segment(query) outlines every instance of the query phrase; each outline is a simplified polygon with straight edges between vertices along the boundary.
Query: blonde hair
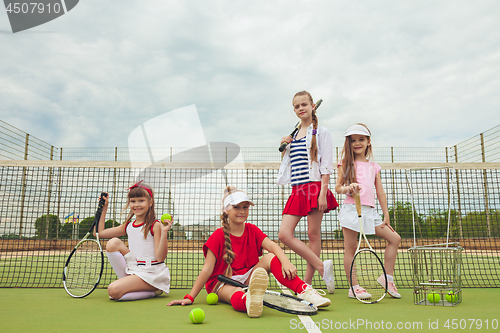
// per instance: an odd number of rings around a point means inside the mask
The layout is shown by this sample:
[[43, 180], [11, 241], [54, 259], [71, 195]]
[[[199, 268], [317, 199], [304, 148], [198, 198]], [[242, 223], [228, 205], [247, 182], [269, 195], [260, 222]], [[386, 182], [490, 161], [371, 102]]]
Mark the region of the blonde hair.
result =
[[[317, 144], [316, 135], [313, 135], [311, 142], [310, 153], [311, 161], [318, 162], [317, 159], [318, 148]], [[312, 106], [313, 105], [314, 105], [313, 99], [310, 93], [306, 91], [300, 91], [295, 94], [292, 100], [292, 106], [293, 104], [293, 100], [298, 96], [308, 96]], [[312, 115], [313, 129], [317, 131], [318, 125], [318, 119], [316, 113], [317, 112], [313, 109]]]
[[[151, 187], [141, 182], [140, 186], [137, 186], [130, 188], [127, 197], [128, 198], [127, 203], [124, 209], [125, 212], [130, 206], [130, 202], [131, 198], [145, 197], [152, 201], [152, 205], [149, 207], [145, 217], [145, 224], [143, 228], [144, 238], [146, 238], [152, 226], [155, 222], [156, 218], [154, 206], [154, 200], [153, 198], [146, 189], [146, 188], [150, 190], [154, 196], [153, 191]], [[124, 224], [130, 222], [134, 214], [131, 210], [128, 214]]]
[[[227, 267], [224, 273], [226, 277], [232, 277], [232, 270], [231, 265], [234, 260], [236, 255], [233, 251], [230, 236], [228, 214], [224, 210], [225, 206], [222, 213], [220, 217], [224, 235], [225, 243], [225, 254], [223, 255], [223, 259], [226, 263]], [[224, 193], [222, 200], [222, 203], [224, 203], [224, 200], [231, 194], [238, 192], [244, 192], [240, 190], [233, 186], [229, 186], [225, 188]], [[218, 289], [221, 284], [220, 280], [215, 286], [214, 291]]]
[[[351, 140], [351, 136], [346, 136], [344, 144], [341, 154], [341, 158], [342, 164], [341, 163], [342, 176], [340, 179], [340, 184], [345, 185], [349, 185], [357, 182], [355, 166], [354, 159], [354, 152], [352, 151], [350, 142]], [[373, 159], [373, 155], [372, 146], [368, 145], [365, 151], [365, 156], [368, 160]], [[361, 123], [357, 123], [357, 124], [365, 127], [368, 131], [371, 135], [371, 133], [367, 126]], [[366, 137], [370, 142], [370, 135]]]

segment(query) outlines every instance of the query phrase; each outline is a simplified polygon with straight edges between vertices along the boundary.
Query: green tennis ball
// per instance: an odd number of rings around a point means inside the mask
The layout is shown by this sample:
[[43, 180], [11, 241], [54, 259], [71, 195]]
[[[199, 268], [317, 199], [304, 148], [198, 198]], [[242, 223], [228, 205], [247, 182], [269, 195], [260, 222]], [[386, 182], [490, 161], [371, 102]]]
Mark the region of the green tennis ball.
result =
[[198, 324], [203, 322], [205, 318], [205, 314], [203, 310], [200, 308], [194, 308], [190, 313], [190, 319], [192, 323]]
[[218, 301], [218, 295], [214, 293], [211, 293], [207, 295], [206, 300], [207, 304], [212, 305], [217, 303]]
[[429, 293], [427, 296], [428, 301], [432, 303], [437, 303], [439, 302], [441, 298], [439, 294], [437, 293]]
[[457, 295], [453, 294], [455, 293], [450, 292], [446, 294], [445, 298], [447, 302], [454, 303], [457, 301]]
[[161, 222], [166, 225], [167, 224], [162, 221], [166, 220], [172, 220], [172, 218], [170, 214], [166, 213], [162, 215], [161, 218]]

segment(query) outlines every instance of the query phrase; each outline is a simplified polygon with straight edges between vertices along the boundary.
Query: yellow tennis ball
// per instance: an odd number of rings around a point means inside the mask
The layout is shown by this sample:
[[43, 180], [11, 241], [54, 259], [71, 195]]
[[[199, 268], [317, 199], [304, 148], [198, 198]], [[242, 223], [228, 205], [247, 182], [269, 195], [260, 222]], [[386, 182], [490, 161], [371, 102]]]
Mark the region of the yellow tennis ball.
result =
[[447, 302], [454, 303], [457, 301], [457, 295], [456, 295], [452, 292], [450, 292], [446, 294], [445, 298]]
[[441, 298], [439, 294], [437, 293], [429, 293], [427, 296], [428, 301], [432, 303], [437, 303], [439, 302]]
[[200, 308], [194, 308], [190, 313], [190, 319], [192, 323], [198, 324], [203, 322], [205, 318], [205, 314], [203, 310]]
[[165, 220], [172, 220], [172, 218], [170, 214], [166, 213], [162, 215], [161, 218], [161, 222], [166, 225], [167, 223], [162, 222]]
[[218, 295], [214, 293], [211, 293], [207, 295], [206, 300], [207, 304], [212, 305], [217, 303], [218, 301]]

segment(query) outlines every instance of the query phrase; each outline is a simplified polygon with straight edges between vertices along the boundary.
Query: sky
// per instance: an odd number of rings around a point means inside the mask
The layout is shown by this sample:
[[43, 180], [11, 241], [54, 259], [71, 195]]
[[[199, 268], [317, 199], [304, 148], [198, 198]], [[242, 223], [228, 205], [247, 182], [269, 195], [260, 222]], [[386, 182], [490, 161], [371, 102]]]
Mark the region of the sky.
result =
[[112, 1], [82, 0], [68, 13], [50, 22], [22, 32], [13, 33], [5, 10], [0, 8], [0, 119], [56, 147], [127, 147], [130, 134], [144, 124], [171, 111], [195, 106], [199, 119], [194, 127], [182, 126], [173, 121], [161, 130], [176, 136], [177, 140], [165, 139], [165, 146], [178, 146], [201, 133], [206, 142], [230, 142], [243, 147], [278, 147], [281, 137], [290, 133], [297, 121], [291, 105], [293, 95], [300, 90], [308, 90], [315, 100], [324, 99], [318, 111], [319, 123], [331, 132], [335, 146], [342, 146], [344, 132], [352, 123], [365, 123], [372, 131], [372, 144], [376, 147], [439, 147], [452, 146], [499, 124], [500, 90], [500, 1], [452, 1], [212, 1], [128, 0]]

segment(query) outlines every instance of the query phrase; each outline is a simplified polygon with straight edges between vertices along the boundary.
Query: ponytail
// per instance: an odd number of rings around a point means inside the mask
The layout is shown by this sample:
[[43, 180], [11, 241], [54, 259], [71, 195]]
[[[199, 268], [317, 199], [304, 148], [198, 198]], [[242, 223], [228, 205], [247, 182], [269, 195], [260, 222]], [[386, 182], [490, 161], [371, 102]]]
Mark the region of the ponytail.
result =
[[311, 162], [313, 161], [317, 163], [318, 163], [317, 157], [318, 151], [317, 139], [316, 137], [318, 125], [318, 119], [316, 115], [316, 111], [312, 111], [313, 129], [313, 134], [311, 142], [310, 152]]
[[223, 259], [226, 263], [228, 265], [224, 273], [225, 276], [230, 277], [232, 276], [232, 270], [231, 265], [235, 257], [235, 254], [232, 249], [232, 245], [231, 242], [229, 229], [228, 214], [224, 212], [221, 216], [222, 225], [224, 234], [225, 244], [225, 254], [223, 255]]
[[[232, 277], [232, 270], [231, 265], [236, 255], [233, 251], [230, 237], [229, 226], [228, 215], [224, 210], [220, 217], [223, 230], [224, 234], [225, 244], [224, 242], [225, 248], [225, 254], [223, 255], [223, 259], [227, 265], [227, 267], [223, 275], [227, 277]], [[228, 186], [224, 191], [223, 202], [226, 197], [235, 192], [238, 192], [239, 190], [232, 186]], [[220, 280], [216, 285], [213, 291], [217, 291], [221, 284]], [[223, 207], [223, 211], [224, 209], [227, 207]]]

